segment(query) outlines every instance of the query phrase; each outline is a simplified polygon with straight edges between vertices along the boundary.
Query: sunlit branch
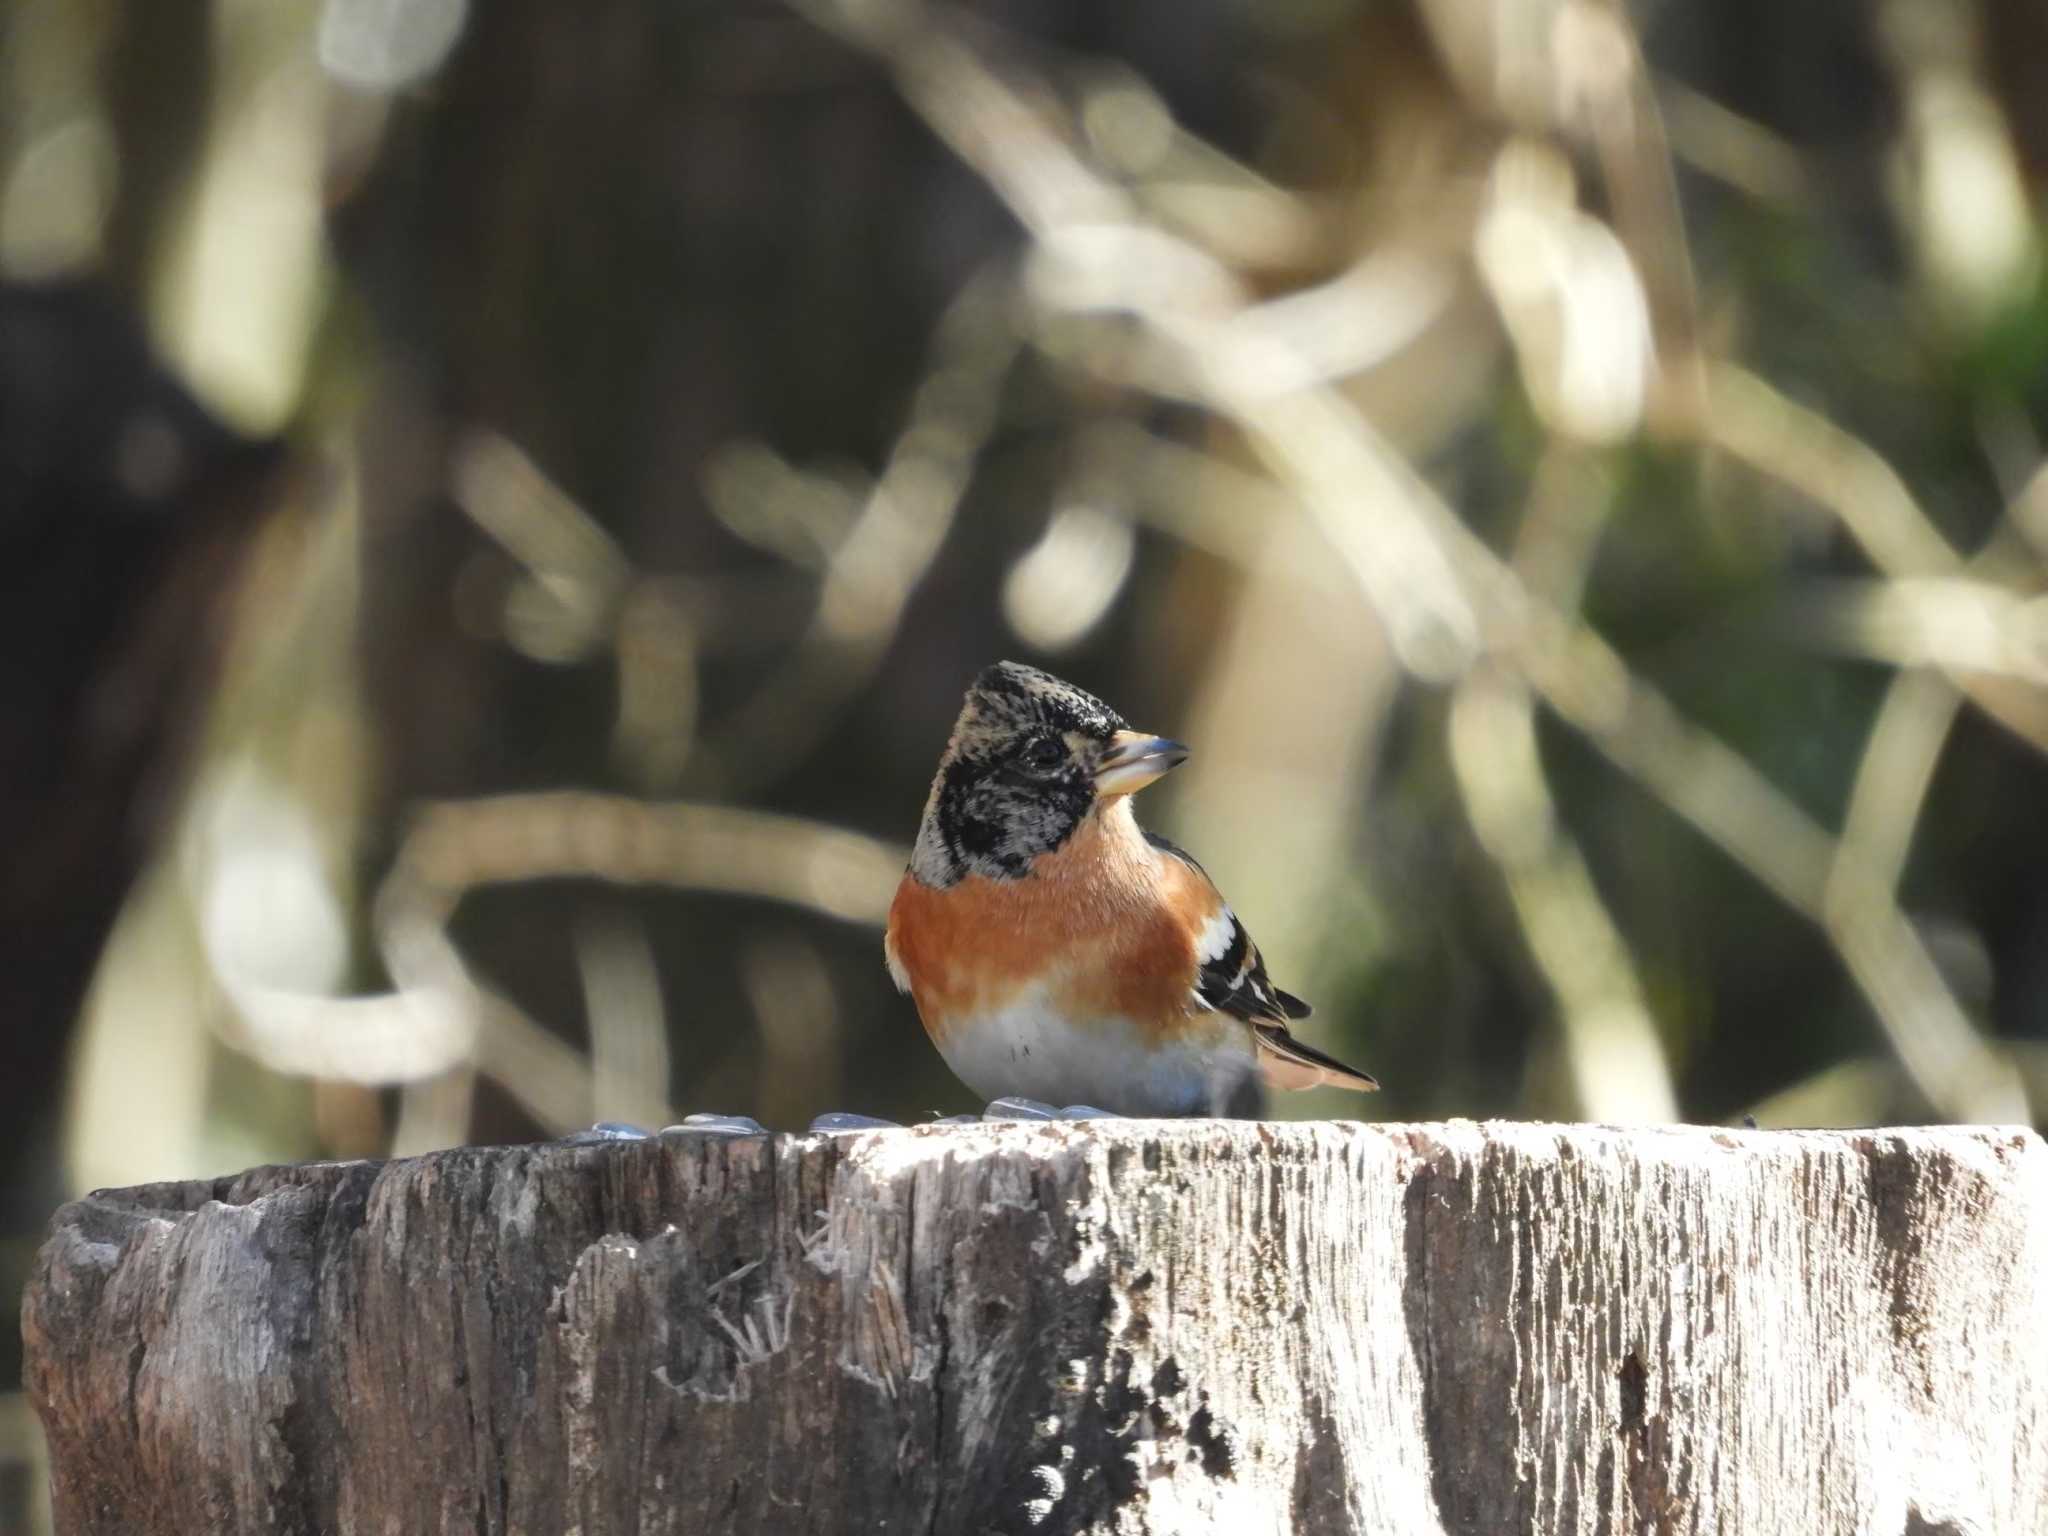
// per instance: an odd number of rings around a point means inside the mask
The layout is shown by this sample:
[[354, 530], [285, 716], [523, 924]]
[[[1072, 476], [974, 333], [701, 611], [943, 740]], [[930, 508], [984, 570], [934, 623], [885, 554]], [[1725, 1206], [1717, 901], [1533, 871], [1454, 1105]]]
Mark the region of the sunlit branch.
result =
[[630, 913], [605, 912], [586, 915], [575, 927], [575, 957], [583, 991], [591, 1058], [596, 1118], [642, 1124], [664, 1122], [670, 1070], [666, 1012], [653, 950], [641, 919]]
[[1475, 831], [1506, 881], [1530, 951], [1558, 1002], [1569, 1067], [1583, 1115], [1603, 1122], [1670, 1121], [1679, 1117], [1666, 1058], [1625, 941], [1612, 923], [1578, 847], [1560, 824], [1537, 753], [1532, 698], [1521, 679], [1481, 671], [1459, 686], [1454, 695], [1449, 726], [1452, 763]]
[[800, 818], [733, 807], [682, 802], [645, 802], [601, 794], [566, 791], [430, 803], [419, 811], [392, 878], [449, 900], [479, 887], [550, 878], [587, 878], [628, 885], [657, 885], [782, 901], [838, 919], [880, 925], [907, 858], [907, 849], [840, 828]]

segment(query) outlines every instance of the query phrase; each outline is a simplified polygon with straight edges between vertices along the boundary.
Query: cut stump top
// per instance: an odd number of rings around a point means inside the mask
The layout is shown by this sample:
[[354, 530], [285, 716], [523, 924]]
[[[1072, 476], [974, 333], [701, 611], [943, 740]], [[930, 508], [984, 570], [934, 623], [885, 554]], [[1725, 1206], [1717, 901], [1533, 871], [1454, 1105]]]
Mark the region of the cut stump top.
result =
[[1116, 1121], [923, 1127], [848, 1135], [461, 1149], [403, 1161], [314, 1164], [93, 1194], [57, 1214], [24, 1309], [31, 1392], [50, 1436], [57, 1524], [63, 1533], [894, 1531], [1427, 1532], [2032, 1533], [2048, 1530], [2048, 1148], [2028, 1130], [1962, 1128], [1824, 1133], [1535, 1125]]

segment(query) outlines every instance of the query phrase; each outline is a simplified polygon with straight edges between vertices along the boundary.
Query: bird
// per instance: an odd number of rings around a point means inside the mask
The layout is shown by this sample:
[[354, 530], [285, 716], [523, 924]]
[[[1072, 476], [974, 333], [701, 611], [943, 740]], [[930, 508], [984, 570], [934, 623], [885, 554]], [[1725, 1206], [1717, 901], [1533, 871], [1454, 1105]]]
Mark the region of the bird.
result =
[[884, 945], [887, 967], [898, 989], [910, 994], [926, 1031], [956, 1076], [992, 1105], [1025, 1106], [1024, 1118], [1259, 1116], [1266, 1086], [1297, 1090], [1322, 1084], [1373, 1091], [1377, 1080], [1294, 1037], [1290, 1025], [1310, 1015], [1310, 1004], [1274, 985], [1244, 925], [1194, 856], [1137, 824], [1130, 797], [1189, 758], [1186, 745], [1136, 730], [1100, 699], [1037, 668], [1002, 660], [975, 676], [939, 763], [908, 864], [889, 909]]

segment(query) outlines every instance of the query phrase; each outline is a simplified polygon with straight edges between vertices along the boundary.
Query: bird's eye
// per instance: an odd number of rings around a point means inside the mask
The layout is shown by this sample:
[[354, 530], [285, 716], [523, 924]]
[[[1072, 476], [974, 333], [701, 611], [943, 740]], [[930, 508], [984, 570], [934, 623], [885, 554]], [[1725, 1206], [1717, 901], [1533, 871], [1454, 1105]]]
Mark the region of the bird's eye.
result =
[[1052, 738], [1040, 736], [1026, 743], [1020, 754], [1020, 762], [1028, 768], [1041, 771], [1049, 770], [1062, 764], [1067, 756], [1064, 744]]

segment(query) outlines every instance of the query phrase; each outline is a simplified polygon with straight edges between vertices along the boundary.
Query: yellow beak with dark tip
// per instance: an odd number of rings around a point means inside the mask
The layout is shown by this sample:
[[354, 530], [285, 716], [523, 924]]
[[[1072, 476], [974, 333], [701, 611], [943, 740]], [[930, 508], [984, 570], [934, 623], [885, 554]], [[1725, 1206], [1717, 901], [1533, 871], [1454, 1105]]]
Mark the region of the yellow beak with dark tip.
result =
[[1109, 748], [1097, 759], [1095, 771], [1095, 792], [1098, 797], [1125, 795], [1144, 788], [1187, 759], [1191, 752], [1187, 747], [1175, 741], [1126, 729], [1112, 735]]

